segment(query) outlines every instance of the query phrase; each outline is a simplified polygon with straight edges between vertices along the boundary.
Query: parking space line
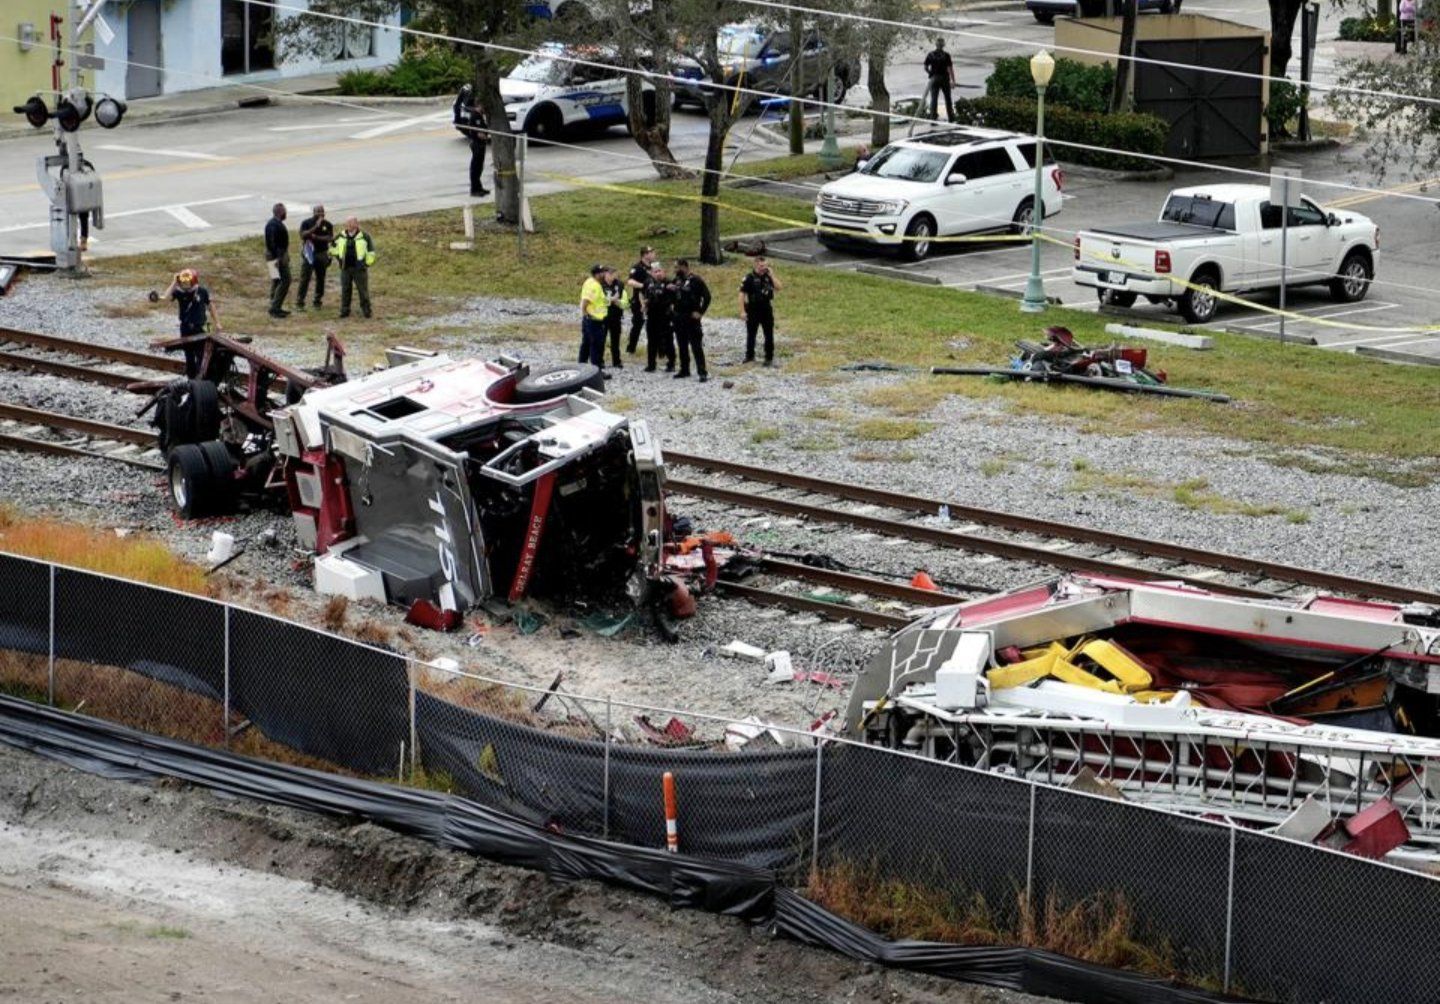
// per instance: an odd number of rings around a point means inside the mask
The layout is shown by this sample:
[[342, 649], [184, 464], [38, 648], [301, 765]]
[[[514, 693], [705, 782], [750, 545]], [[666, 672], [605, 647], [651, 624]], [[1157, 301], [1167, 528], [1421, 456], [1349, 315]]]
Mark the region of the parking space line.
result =
[[1328, 348], [1341, 348], [1358, 345], [1389, 342], [1395, 339], [1409, 339], [1414, 336], [1415, 332], [1390, 332], [1388, 333], [1327, 343], [1321, 347]]
[[[1326, 313], [1318, 313], [1322, 310], [1329, 310], [1328, 305], [1317, 308], [1310, 308], [1315, 312], [1297, 311], [1310, 318], [1327, 319], [1361, 313], [1379, 311], [1396, 308], [1400, 304], [1384, 302], [1379, 304], [1373, 304], [1362, 308], [1344, 309]], [[1250, 330], [1261, 330], [1279, 327], [1281, 321], [1277, 319], [1266, 323], [1252, 325]], [[1298, 318], [1288, 318], [1289, 323], [1304, 323]]]
[[1387, 343], [1382, 346], [1374, 346], [1377, 348], [1397, 348], [1405, 346], [1425, 343], [1432, 344], [1436, 344], [1437, 340], [1435, 335], [1431, 334], [1405, 341]]

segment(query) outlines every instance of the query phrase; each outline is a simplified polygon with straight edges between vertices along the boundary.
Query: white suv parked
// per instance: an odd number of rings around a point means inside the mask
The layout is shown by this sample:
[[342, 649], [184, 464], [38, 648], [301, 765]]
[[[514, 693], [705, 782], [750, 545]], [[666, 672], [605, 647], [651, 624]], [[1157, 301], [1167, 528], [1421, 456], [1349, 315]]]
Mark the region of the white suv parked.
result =
[[[1028, 233], [1034, 213], [1035, 138], [997, 130], [965, 127], [926, 134], [890, 144], [868, 160], [860, 162], [856, 172], [823, 186], [815, 202], [816, 237], [831, 249], [856, 244], [898, 247], [902, 257], [918, 262], [935, 250], [935, 237], [1001, 231]], [[1042, 181], [1043, 219], [1061, 210], [1063, 174], [1047, 153]]]

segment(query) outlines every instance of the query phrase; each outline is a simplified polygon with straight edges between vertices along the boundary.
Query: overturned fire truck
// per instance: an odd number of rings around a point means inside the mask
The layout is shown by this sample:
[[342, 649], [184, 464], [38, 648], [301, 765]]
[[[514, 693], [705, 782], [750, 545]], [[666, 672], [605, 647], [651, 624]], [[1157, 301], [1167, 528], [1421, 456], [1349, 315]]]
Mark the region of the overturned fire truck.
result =
[[604, 409], [600, 375], [594, 367], [574, 364], [533, 368], [509, 356], [483, 362], [403, 348], [387, 352], [388, 367], [358, 378], [345, 378], [342, 348], [331, 339], [324, 368], [293, 370], [220, 335], [167, 343], [190, 354], [193, 377], [163, 387], [152, 402], [168, 460], [170, 495], [183, 516], [200, 516], [233, 510], [240, 505], [272, 503], [289, 510], [301, 545], [315, 553], [315, 580], [319, 591], [410, 606], [421, 600], [452, 616], [494, 597], [514, 601], [531, 594], [654, 605], [665, 630], [694, 609], [685, 580], [699, 574], [713, 581], [715, 562], [708, 554], [681, 559], [667, 543], [672, 530], [665, 511], [663, 454], [646, 424]]
[[1317, 595], [1292, 600], [1240, 598], [1181, 585], [1073, 574], [1008, 593], [937, 609], [893, 636], [858, 676], [847, 712], [845, 729], [868, 742], [1053, 785], [1097, 784], [1127, 800], [1281, 832], [1440, 873], [1440, 610], [1422, 603], [1404, 606]]

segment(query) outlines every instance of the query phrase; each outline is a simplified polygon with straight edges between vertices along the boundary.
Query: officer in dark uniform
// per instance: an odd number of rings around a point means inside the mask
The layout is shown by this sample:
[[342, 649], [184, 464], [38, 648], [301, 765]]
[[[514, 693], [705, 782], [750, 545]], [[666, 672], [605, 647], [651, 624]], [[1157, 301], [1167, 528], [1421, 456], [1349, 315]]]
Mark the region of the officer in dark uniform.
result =
[[687, 260], [681, 258], [676, 265], [676, 299], [674, 328], [681, 368], [673, 376], [677, 379], [689, 377], [691, 357], [693, 353], [699, 382], [707, 382], [708, 376], [703, 348], [703, 334], [702, 319], [711, 302], [711, 294], [703, 279], [691, 271]]
[[636, 354], [639, 337], [645, 322], [645, 306], [643, 302], [643, 294], [650, 280], [650, 270], [655, 258], [654, 248], [645, 246], [640, 249], [639, 259], [632, 267], [626, 280], [631, 292], [631, 324], [628, 337], [627, 350], [628, 354]]
[[763, 329], [764, 337], [764, 366], [773, 366], [774, 348], [774, 323], [773, 300], [776, 291], [781, 288], [765, 257], [756, 256], [751, 270], [741, 282], [739, 302], [741, 319], [746, 323], [746, 350], [744, 362], [755, 362], [757, 331]]
[[674, 372], [676, 354], [673, 330], [673, 322], [677, 290], [667, 277], [662, 264], [657, 261], [650, 263], [649, 276], [644, 290], [647, 351], [647, 361], [646, 372], [655, 372], [657, 359], [662, 356], [666, 359], [665, 372]]
[[488, 124], [479, 100], [470, 84], [465, 84], [456, 98], [452, 112], [455, 125], [465, 136], [470, 145], [469, 182], [470, 196], [481, 197], [491, 194], [483, 185], [483, 173], [489, 139]]

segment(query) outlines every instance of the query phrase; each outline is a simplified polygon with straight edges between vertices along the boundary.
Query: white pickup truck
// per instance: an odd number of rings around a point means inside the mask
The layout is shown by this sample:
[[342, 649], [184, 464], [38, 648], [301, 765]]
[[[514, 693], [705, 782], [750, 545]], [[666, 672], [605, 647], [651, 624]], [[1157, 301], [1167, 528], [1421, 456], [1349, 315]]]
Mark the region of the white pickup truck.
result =
[[[1269, 186], [1230, 184], [1176, 189], [1169, 194], [1158, 221], [1085, 230], [1075, 236], [1073, 278], [1077, 284], [1096, 288], [1102, 303], [1127, 307], [1141, 295], [1153, 303], [1168, 303], [1192, 323], [1210, 322], [1221, 304], [1217, 292], [1233, 293], [1281, 286], [1282, 206], [1271, 205]], [[1364, 299], [1375, 273], [1379, 244], [1379, 226], [1360, 214], [1328, 212], [1306, 197], [1289, 209], [1285, 287], [1327, 284], [1334, 299], [1345, 303]]]

